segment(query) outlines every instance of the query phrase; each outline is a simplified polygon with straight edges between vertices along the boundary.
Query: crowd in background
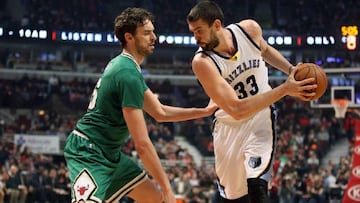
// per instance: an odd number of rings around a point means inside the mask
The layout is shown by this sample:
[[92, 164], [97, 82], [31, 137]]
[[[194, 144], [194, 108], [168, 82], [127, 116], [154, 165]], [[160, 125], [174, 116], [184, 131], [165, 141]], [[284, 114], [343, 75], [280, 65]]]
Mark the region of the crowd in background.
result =
[[[143, 7], [153, 12], [156, 18], [155, 25], [157, 34], [190, 34], [186, 21], [187, 11], [197, 2], [193, 0], [182, 0], [175, 3], [165, 0], [124, 0], [120, 2], [105, 0], [93, 0], [89, 1], [81, 0], [48, 1], [42, 0], [18, 0], [16, 4], [9, 0], [0, 2], [0, 25], [10, 29], [25, 28], [69, 31], [98, 32], [113, 32], [113, 21], [118, 12], [129, 6]], [[344, 1], [331, 0], [327, 1], [321, 0], [309, 1], [299, 0], [273, 0], [269, 1], [259, 0], [246, 0], [242, 1], [228, 0], [214, 0], [224, 9], [225, 25], [247, 18], [252, 18], [258, 21], [264, 30], [264, 36], [268, 33], [284, 35], [330, 35], [335, 36], [338, 50], [334, 49], [325, 54], [318, 53], [317, 57], [305, 56], [300, 60], [304, 62], [315, 62], [324, 67], [356, 67], [360, 65], [360, 52], [345, 52], [346, 48], [341, 39], [341, 25], [356, 25], [360, 20], [360, 3], [354, 0]], [[34, 69], [43, 70], [54, 70], [58, 68], [62, 71], [84, 71], [78, 64], [74, 64], [80, 54], [65, 50], [60, 57], [48, 50], [44, 49], [41, 54], [21, 48], [15, 49], [0, 48], [0, 58], [2, 66], [13, 69], [15, 63], [33, 63]], [[150, 72], [160, 72], [155, 69], [166, 69], [162, 73], [192, 74], [189, 65], [190, 58], [173, 59], [177, 56], [165, 56], [158, 59], [150, 57], [147, 67]], [[92, 72], [100, 72], [104, 66], [104, 62], [88, 57], [85, 71]], [[288, 58], [293, 63], [298, 63], [297, 53], [292, 53]]]
[[[74, 78], [66, 83], [54, 75], [47, 79], [40, 77], [30, 77], [25, 75], [21, 78], [12, 80], [0, 79], [0, 108], [10, 110], [11, 114], [16, 115], [13, 121], [0, 120], [0, 202], [58, 203], [69, 202], [70, 194], [68, 175], [64, 160], [61, 156], [56, 156], [32, 153], [28, 148], [14, 143], [10, 136], [16, 133], [26, 134], [35, 133], [48, 135], [61, 134], [66, 136], [73, 128], [78, 117], [86, 109], [95, 81]], [[333, 199], [340, 199], [350, 176], [354, 130], [354, 117], [349, 113], [344, 121], [334, 118], [332, 109], [322, 111], [309, 108], [309, 102], [301, 102], [289, 96], [276, 103], [279, 112], [277, 148], [270, 191], [272, 203], [326, 203]], [[20, 3], [17, 16], [7, 7], [12, 3], [8, 0], [0, 2], [0, 25], [14, 27], [26, 27], [65, 30], [94, 31], [112, 31], [114, 18], [123, 7], [132, 6], [141, 6], [153, 11], [156, 17], [156, 29], [164, 33], [188, 33], [185, 17], [188, 10], [195, 2], [191, 0], [176, 1], [156, 0], [124, 0], [117, 4], [109, 0], [66, 0], [62, 1], [30, 0], [11, 1]], [[172, 123], [157, 123], [151, 119], [147, 119], [149, 134], [165, 167], [174, 190], [186, 203], [205, 202], [217, 202], [216, 177], [213, 164], [203, 160], [200, 165], [196, 164], [193, 155], [179, 145], [174, 138], [175, 134], [184, 137], [197, 148], [204, 157], [213, 157], [213, 149], [211, 133], [212, 117], [177, 123], [181, 126], [177, 131]], [[360, 21], [360, 2], [355, 0], [343, 1], [330, 0], [300, 1], [273, 0], [269, 1], [252, 0], [242, 1], [228, 0], [222, 1], [217, 1], [224, 9], [226, 24], [246, 17], [259, 18], [261, 24], [270, 29], [276, 30], [283, 34], [298, 34], [317, 33], [326, 34], [330, 31], [337, 30], [341, 24], [355, 24]], [[149, 87], [158, 94], [162, 102], [184, 106], [204, 106], [208, 101], [200, 86], [183, 86], [173, 85], [170, 80], [160, 81], [148, 81]], [[339, 160], [330, 161], [324, 165], [321, 160], [334, 146], [336, 142], [344, 138], [348, 139], [349, 152]], [[17, 50], [1, 50], [1, 64], [7, 68], [16, 56]], [[121, 148], [124, 152], [139, 162], [131, 139]], [[260, 6], [267, 6], [266, 11], [271, 12], [268, 18], [262, 19]], [[41, 63], [39, 69], [51, 70], [52, 62]], [[19, 113], [19, 109], [27, 109], [26, 113]], [[352, 59], [360, 61], [360, 55]], [[125, 198], [120, 202], [132, 202]]]
[[[115, 16], [118, 12], [126, 7], [143, 7], [151, 11], [157, 16], [156, 23], [157, 29], [165, 33], [188, 33], [185, 18], [188, 11], [196, 2], [192, 0], [185, 0], [174, 2], [163, 0], [124, 0], [120, 2], [116, 2], [107, 0], [75, 0], [54, 1], [36, 0], [18, 0], [19, 4], [11, 4], [9, 0], [0, 2], [0, 11], [3, 11], [0, 17], [0, 24], [22, 27], [43, 28], [62, 30], [95, 31], [112, 31], [113, 27], [112, 23]], [[273, 0], [269, 1], [253, 0], [238, 1], [232, 0], [215, 0], [224, 10], [225, 18], [225, 22], [231, 22], [243, 19], [248, 17], [257, 19], [264, 25], [269, 24], [270, 28], [278, 30], [284, 33], [296, 34], [317, 33], [325, 34], [332, 30], [335, 30], [343, 24], [349, 25], [358, 23], [360, 20], [360, 3], [355, 0], [344, 1], [330, 0], [325, 1], [323, 0], [307, 1], [301, 0]], [[16, 8], [17, 13], [11, 13], [8, 8], [10, 6], [19, 6]]]

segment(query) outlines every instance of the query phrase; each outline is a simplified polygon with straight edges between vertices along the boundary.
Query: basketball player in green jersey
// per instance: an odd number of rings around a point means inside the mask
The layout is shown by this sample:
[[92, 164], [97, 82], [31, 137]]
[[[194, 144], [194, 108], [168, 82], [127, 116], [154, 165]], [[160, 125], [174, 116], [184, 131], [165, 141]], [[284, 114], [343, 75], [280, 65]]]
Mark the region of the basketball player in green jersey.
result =
[[[163, 105], [147, 86], [141, 73], [140, 65], [148, 54], [153, 52], [156, 39], [154, 32], [153, 19], [152, 13], [140, 8], [127, 8], [115, 20], [114, 31], [123, 48], [122, 53], [110, 61], [101, 77], [97, 82], [87, 111], [77, 123], [75, 128], [70, 134], [67, 140], [64, 152], [70, 174], [72, 190], [72, 202], [112, 202], [117, 203], [121, 197], [126, 195], [139, 203], [146, 202], [158, 202], [175, 203], [175, 198], [165, 171], [162, 167], [156, 151], [149, 138], [143, 113], [143, 109], [150, 115], [158, 121], [180, 121], [208, 116], [214, 112], [217, 106], [211, 102], [204, 108], [182, 108]], [[148, 178], [146, 172], [120, 151], [120, 147], [128, 138], [130, 134], [134, 142], [136, 150], [143, 164], [154, 180]]]

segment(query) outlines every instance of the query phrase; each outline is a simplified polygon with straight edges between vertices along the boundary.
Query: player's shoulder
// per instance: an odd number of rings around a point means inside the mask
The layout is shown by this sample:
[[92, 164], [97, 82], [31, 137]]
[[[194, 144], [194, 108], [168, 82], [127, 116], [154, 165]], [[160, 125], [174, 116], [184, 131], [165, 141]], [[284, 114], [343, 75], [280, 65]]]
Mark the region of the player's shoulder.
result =
[[204, 51], [200, 51], [198, 52], [194, 55], [194, 56], [192, 60], [193, 63], [200, 63], [207, 59], [209, 57]]
[[258, 22], [252, 19], [246, 19], [239, 21], [237, 24], [249, 35], [253, 38], [258, 37], [260, 35], [262, 35], [262, 29]]
[[245, 19], [240, 21], [236, 24], [238, 24], [243, 27], [254, 26], [259, 26], [259, 23], [256, 21], [252, 19]]
[[192, 66], [194, 67], [201, 66], [199, 67], [204, 66], [206, 65], [207, 67], [211, 61], [210, 54], [205, 51], [199, 51], [201, 52], [197, 52], [194, 56], [192, 60]]

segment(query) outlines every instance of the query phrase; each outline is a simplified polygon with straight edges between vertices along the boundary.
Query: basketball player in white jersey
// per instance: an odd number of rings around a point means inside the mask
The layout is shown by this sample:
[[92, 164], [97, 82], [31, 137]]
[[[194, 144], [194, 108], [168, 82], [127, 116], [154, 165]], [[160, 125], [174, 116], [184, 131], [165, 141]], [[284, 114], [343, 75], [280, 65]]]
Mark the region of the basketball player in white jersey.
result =
[[[218, 186], [223, 202], [243, 202], [260, 203], [269, 202], [267, 191], [272, 167], [272, 161], [275, 150], [275, 121], [276, 115], [272, 105], [285, 96], [290, 95], [306, 101], [314, 95], [313, 91], [317, 85], [309, 85], [315, 78], [297, 81], [293, 78], [296, 70], [280, 53], [265, 42], [262, 36], [262, 30], [258, 23], [252, 20], [246, 20], [223, 27], [224, 16], [222, 10], [216, 3], [209, 1], [201, 1], [192, 8], [187, 17], [188, 27], [193, 33], [200, 47], [192, 60], [192, 69], [209, 97], [221, 108], [215, 112], [216, 120], [213, 133], [216, 172], [218, 177]], [[265, 62], [290, 75], [285, 82], [273, 89], [268, 85], [268, 69]]]

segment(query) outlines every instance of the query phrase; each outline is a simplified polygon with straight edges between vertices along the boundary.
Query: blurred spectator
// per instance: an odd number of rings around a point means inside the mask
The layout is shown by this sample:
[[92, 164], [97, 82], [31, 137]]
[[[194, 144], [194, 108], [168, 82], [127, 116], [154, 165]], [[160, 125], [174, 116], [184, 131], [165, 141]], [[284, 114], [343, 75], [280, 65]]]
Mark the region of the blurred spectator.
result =
[[0, 203], [4, 203], [5, 197], [7, 194], [6, 183], [7, 177], [8, 179], [8, 174], [7, 176], [5, 169], [4, 171], [4, 167], [0, 166]]
[[5, 121], [2, 119], [0, 119], [0, 139], [2, 139], [4, 134], [4, 129]]
[[56, 201], [53, 203], [58, 203], [69, 202], [71, 201], [70, 194], [70, 186], [69, 177], [66, 176], [66, 171], [63, 169], [59, 169], [55, 181], [53, 190], [56, 198]]
[[199, 186], [193, 186], [190, 191], [187, 197], [189, 199], [185, 202], [190, 203], [205, 203], [209, 200], [208, 199]]
[[330, 139], [330, 135], [327, 126], [321, 124], [319, 132], [317, 133], [316, 137], [318, 141], [318, 144], [321, 149], [320, 149], [322, 153], [320, 154], [323, 154], [327, 152], [329, 148]]
[[174, 182], [174, 193], [180, 195], [184, 197], [188, 195], [191, 190], [191, 186], [192, 187], [189, 180], [191, 175], [181, 172], [175, 177]]
[[23, 174], [19, 170], [18, 166], [14, 164], [13, 163], [10, 167], [8, 180], [6, 182], [7, 193], [9, 196], [9, 203], [26, 203], [27, 193], [28, 195], [28, 189], [24, 180]]
[[330, 193], [330, 189], [333, 188], [337, 187], [336, 184], [336, 178], [333, 174], [331, 169], [329, 168], [327, 169], [325, 169], [324, 184], [323, 182], [324, 188], [326, 193], [328, 194]]
[[311, 189], [310, 189], [311, 195], [310, 202], [323, 203], [327, 202], [326, 201], [326, 198], [325, 191], [323, 183], [323, 179], [319, 174], [315, 174], [312, 181], [311, 186], [310, 185]]
[[48, 82], [48, 95], [51, 96], [53, 94], [58, 94], [60, 90], [60, 82], [61, 82], [59, 78], [59, 77], [55, 76], [57, 75], [53, 75], [49, 77]]
[[309, 158], [307, 160], [307, 165], [309, 166], [310, 170], [317, 170], [315, 169], [319, 168], [320, 162], [316, 154], [313, 150], [310, 150], [309, 153]]
[[310, 194], [308, 192], [308, 174], [304, 174], [301, 178], [301, 176], [297, 177], [295, 184], [295, 203], [300, 203], [305, 201], [309, 199], [310, 198]]
[[42, 203], [50, 202], [49, 199], [49, 195], [52, 195], [53, 193], [51, 189], [52, 187], [51, 181], [48, 175], [48, 170], [41, 166], [34, 173], [30, 175], [29, 186], [29, 196], [28, 200], [33, 203], [38, 202], [44, 202]]
[[349, 143], [354, 143], [355, 132], [356, 126], [356, 118], [354, 114], [348, 113], [344, 121], [344, 128], [346, 136], [348, 139]]
[[292, 182], [293, 180], [290, 174], [286, 174], [281, 182], [281, 185], [279, 189], [279, 203], [294, 203], [295, 189], [295, 188]]

